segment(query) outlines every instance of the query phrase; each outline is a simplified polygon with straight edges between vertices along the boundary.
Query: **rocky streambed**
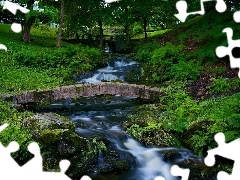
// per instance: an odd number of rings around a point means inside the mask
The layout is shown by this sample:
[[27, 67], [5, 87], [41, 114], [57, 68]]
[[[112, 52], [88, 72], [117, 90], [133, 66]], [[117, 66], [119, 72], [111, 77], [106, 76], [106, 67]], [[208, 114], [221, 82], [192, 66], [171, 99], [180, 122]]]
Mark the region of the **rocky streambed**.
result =
[[[190, 180], [201, 179], [216, 179], [215, 172], [210, 173], [203, 164], [203, 160], [188, 150], [171, 147], [173, 140], [164, 131], [162, 136], [157, 140], [164, 142], [164, 148], [154, 146], [148, 147], [127, 134], [122, 128], [125, 123], [131, 119], [126, 118], [131, 114], [133, 108], [141, 104], [136, 98], [110, 95], [94, 96], [83, 97], [76, 99], [66, 99], [42, 106], [34, 106], [33, 110], [36, 114], [27, 120], [23, 122], [24, 126], [28, 127], [33, 135], [34, 140], [40, 143], [43, 157], [44, 169], [48, 171], [57, 171], [60, 159], [67, 159], [71, 161], [71, 165], [67, 173], [72, 179], [79, 179], [84, 175], [89, 175], [92, 179], [99, 180], [104, 179], [120, 180], [124, 179], [129, 180], [153, 180], [157, 177], [161, 176], [168, 180], [180, 180], [180, 177], [171, 176], [170, 169], [173, 164], [177, 164], [184, 168], [191, 168]], [[126, 83], [124, 76], [125, 66], [129, 71], [129, 67], [136, 64], [119, 58], [113, 65], [97, 71], [93, 76], [83, 79], [84, 82], [91, 81], [99, 81], [100, 76], [108, 80], [115, 79], [121, 76], [122, 81]]]

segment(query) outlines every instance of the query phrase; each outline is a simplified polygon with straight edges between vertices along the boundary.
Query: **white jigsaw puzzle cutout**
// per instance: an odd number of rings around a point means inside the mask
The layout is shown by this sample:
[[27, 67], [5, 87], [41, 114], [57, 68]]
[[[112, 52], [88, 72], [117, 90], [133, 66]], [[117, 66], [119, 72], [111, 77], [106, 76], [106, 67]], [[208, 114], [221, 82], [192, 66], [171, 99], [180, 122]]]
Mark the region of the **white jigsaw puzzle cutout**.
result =
[[[180, 176], [182, 177], [181, 180], [188, 180], [190, 172], [190, 169], [185, 169], [181, 168], [177, 165], [173, 165], [171, 168], [171, 170], [170, 170], [172, 175], [175, 176]], [[156, 176], [154, 180], [165, 180], [165, 178], [161, 176]]]
[[[61, 160], [59, 164], [60, 170], [62, 171], [58, 172], [44, 172], [43, 169], [42, 158], [39, 145], [35, 142], [30, 143], [28, 147], [29, 152], [33, 154], [34, 156], [31, 160], [22, 166], [18, 166], [20, 165], [12, 158], [11, 153], [15, 152], [19, 150], [19, 145], [17, 142], [13, 141], [6, 147], [4, 147], [0, 141], [0, 160], [1, 178], [3, 177], [7, 177], [7, 179], [18, 179], [31, 180], [35, 177], [38, 177], [38, 179], [64, 180], [71, 180], [65, 173], [68, 168], [69, 168], [70, 164], [71, 163], [67, 160]], [[85, 175], [79, 180], [91, 180], [90, 176]], [[5, 124], [1, 126], [0, 127], [0, 132], [4, 130], [8, 125], [9, 124]]]
[[[15, 3], [9, 1], [5, 1], [5, 3], [3, 7], [3, 11], [5, 9], [9, 10], [12, 14], [16, 15], [17, 11], [18, 10], [19, 10], [23, 13], [28, 13], [30, 10], [19, 5]], [[20, 33], [22, 31], [22, 27], [21, 24], [17, 23], [12, 23], [11, 27], [12, 31], [16, 33]], [[0, 44], [0, 49], [2, 49], [6, 51], [7, 51], [7, 47], [3, 44]]]
[[190, 170], [189, 169], [185, 169], [181, 168], [177, 165], [173, 165], [171, 168], [171, 174], [174, 176], [180, 176], [183, 178], [180, 180], [188, 180], [190, 172]]
[[215, 164], [215, 155], [219, 155], [220, 156], [234, 161], [232, 172], [233, 173], [229, 174], [223, 171], [220, 171], [217, 176], [218, 180], [239, 180], [240, 174], [240, 170], [239, 172], [240, 166], [240, 158], [239, 154], [240, 144], [240, 139], [237, 139], [231, 142], [227, 143], [225, 143], [225, 137], [223, 133], [217, 133], [214, 137], [215, 141], [218, 143], [218, 147], [208, 151], [208, 154], [204, 161], [206, 165], [211, 167], [212, 166]]
[[[8, 177], [8, 179], [17, 179], [32, 180], [34, 176], [42, 179], [44, 178], [54, 180], [71, 180], [65, 173], [69, 167], [71, 163], [67, 160], [61, 160], [59, 164], [61, 171], [59, 172], [43, 172], [42, 163], [42, 158], [39, 146], [36, 142], [30, 143], [27, 150], [35, 156], [31, 160], [21, 167], [16, 162], [11, 156], [11, 153], [16, 152], [19, 148], [19, 144], [13, 140], [6, 148], [0, 142], [0, 159], [1, 177]], [[231, 174], [222, 171], [218, 173], [217, 180], [237, 180], [240, 176], [240, 172], [237, 170], [240, 169], [240, 157], [238, 157], [238, 153], [240, 148], [240, 139], [238, 139], [229, 143], [225, 143], [225, 137], [223, 133], [219, 133], [215, 135], [215, 139], [218, 144], [218, 147], [214, 149], [208, 151], [208, 155], [205, 159], [205, 164], [208, 166], [212, 166], [215, 164], [215, 160], [214, 156], [218, 155], [235, 161], [233, 169]], [[202, 15], [205, 13], [204, 4], [202, 3], [209, 1], [217, 1], [215, 8], [220, 13], [226, 11], [227, 7], [224, 0], [201, 0], [201, 10], [194, 12], [187, 12], [188, 5], [185, 0], [181, 0], [176, 3], [176, 7], [179, 13], [174, 15], [182, 22], [185, 22], [187, 17], [190, 15], [198, 14]], [[220, 46], [216, 49], [216, 53], [218, 57], [230, 56], [230, 64], [232, 68], [240, 67], [240, 63], [237, 62], [239, 59], [232, 57], [232, 49], [235, 47], [240, 47], [240, 40], [232, 40], [233, 30], [230, 28], [226, 28], [222, 31], [227, 34], [227, 37], [229, 46], [227, 47]], [[171, 174], [174, 176], [181, 176], [183, 180], [188, 180], [190, 171], [189, 169], [183, 169], [176, 165], [173, 165], [171, 169]], [[28, 13], [29, 10], [21, 6], [16, 4], [9, 1], [6, 1], [3, 9], [7, 9], [16, 16], [17, 9], [24, 13]], [[18, 33], [22, 31], [21, 25], [17, 23], [13, 23], [11, 28], [14, 32]], [[240, 23], [240, 11], [236, 11], [233, 16], [235, 22]], [[85, 175], [79, 180], [91, 180], [90, 177]], [[9, 124], [5, 124], [0, 127], [0, 132], [6, 128]], [[7, 51], [7, 47], [0, 43], [0, 49], [3, 49]], [[165, 177], [159, 176], [154, 179], [157, 180], [165, 180]], [[117, 0], [105, 0], [106, 3], [111, 3]], [[240, 77], [240, 71], [239, 73], [239, 79]]]
[[[216, 55], [220, 58], [224, 57], [228, 55], [230, 60], [230, 67], [233, 68], [238, 68], [240, 69], [240, 57], [234, 57], [232, 52], [234, 48], [240, 48], [240, 39], [236, 40], [233, 40], [233, 32], [232, 28], [226, 27], [222, 32], [226, 33], [227, 37], [228, 45], [228, 47], [220, 46], [216, 48]], [[236, 11], [233, 16], [233, 18], [236, 23], [240, 23], [240, 11]], [[240, 71], [238, 72], [238, 76], [240, 79]]]
[[204, 4], [203, 4], [204, 2], [213, 1], [217, 1], [215, 8], [219, 13], [222, 13], [226, 11], [227, 7], [225, 2], [223, 1], [225, 0], [201, 0], [200, 5], [201, 3], [201, 10], [199, 11], [193, 12], [189, 12], [188, 14], [187, 10], [188, 6], [186, 1], [185, 0], [181, 0], [176, 3], [176, 7], [178, 11], [178, 14], [173, 15], [178, 18], [181, 22], [185, 22], [187, 17], [190, 15], [198, 14], [201, 15], [205, 14]]

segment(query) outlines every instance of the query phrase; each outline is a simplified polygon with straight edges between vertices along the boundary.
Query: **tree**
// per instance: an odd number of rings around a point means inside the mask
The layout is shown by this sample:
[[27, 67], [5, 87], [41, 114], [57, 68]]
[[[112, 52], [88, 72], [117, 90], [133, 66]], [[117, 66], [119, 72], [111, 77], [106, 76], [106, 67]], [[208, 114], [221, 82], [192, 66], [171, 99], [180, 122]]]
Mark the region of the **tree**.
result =
[[147, 27], [149, 20], [153, 17], [156, 12], [156, 6], [159, 6], [159, 0], [157, 4], [155, 0], [135, 0], [134, 2], [133, 15], [135, 20], [137, 21], [141, 21], [141, 23], [143, 24], [144, 32], [144, 36], [146, 40], [147, 38]]
[[[48, 18], [48, 21], [52, 19], [53, 17], [51, 18], [52, 15], [51, 10], [54, 9], [54, 11], [56, 10], [52, 7], [56, 7], [58, 8], [59, 6], [57, 1], [49, 0], [41, 0], [38, 5], [38, 6], [43, 8], [43, 11], [38, 11], [33, 9], [33, 8], [35, 1], [36, 0], [19, 0], [18, 3], [23, 4], [21, 5], [25, 4], [27, 9], [31, 10], [30, 11], [30, 12], [26, 14], [24, 18], [24, 22], [22, 24], [23, 27], [22, 36], [23, 41], [27, 43], [30, 43], [31, 41], [30, 33], [32, 25], [34, 24], [37, 19], [42, 18], [40, 19], [45, 19], [45, 22]], [[47, 11], [45, 10], [46, 8], [47, 10]], [[55, 16], [54, 19], [56, 19]], [[55, 13], [56, 15], [56, 12], [54, 12]]]
[[111, 3], [112, 15], [113, 19], [119, 24], [124, 27], [124, 32], [125, 30], [127, 44], [129, 44], [130, 40], [130, 30], [131, 26], [134, 22], [133, 12], [134, 6], [134, 0], [119, 0], [119, 1]]
[[94, 28], [94, 27], [98, 27], [99, 43], [99, 48], [103, 50], [103, 42], [104, 38], [103, 29], [104, 23], [107, 17], [111, 16], [111, 12], [110, 8], [104, 0], [95, 0], [83, 1], [79, 0], [81, 1], [76, 1], [75, 3], [71, 3], [71, 11], [67, 12], [66, 12], [68, 28], [76, 33], [77, 33], [77, 31], [86, 29], [86, 27], [90, 30]]
[[64, 0], [61, 0], [61, 4], [60, 7], [61, 5], [60, 12], [60, 18], [59, 29], [58, 32], [59, 30], [58, 34], [57, 43], [57, 47], [61, 47], [62, 37], [62, 32], [64, 20]]
[[33, 8], [34, 0], [22, 0], [19, 2], [27, 5], [26, 8], [30, 10], [30, 12], [26, 14], [25, 19], [23, 25], [23, 29], [22, 38], [24, 42], [30, 43], [30, 31], [33, 24], [35, 20], [37, 13], [33, 11]]

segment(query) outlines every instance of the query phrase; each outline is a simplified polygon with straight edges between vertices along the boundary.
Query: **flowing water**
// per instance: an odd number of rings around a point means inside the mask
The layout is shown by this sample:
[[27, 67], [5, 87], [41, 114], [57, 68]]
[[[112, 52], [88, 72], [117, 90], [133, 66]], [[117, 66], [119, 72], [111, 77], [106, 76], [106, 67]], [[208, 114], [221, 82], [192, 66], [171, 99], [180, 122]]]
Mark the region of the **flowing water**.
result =
[[120, 55], [113, 60], [115, 61], [109, 62], [108, 61], [108, 66], [104, 68], [99, 69], [95, 72], [94, 73], [92, 77], [85, 78], [78, 80], [77, 79], [77, 83], [87, 83], [85, 82], [94, 83], [100, 82], [103, 80], [105, 81], [120, 80], [124, 82], [126, 82], [126, 73], [130, 70], [138, 67], [138, 63], [136, 61], [128, 60], [126, 59], [126, 55]]
[[[104, 136], [111, 144], [110, 151], [112, 150], [117, 151], [120, 160], [126, 160], [131, 164], [130, 169], [120, 173], [118, 172], [107, 173], [104, 174], [100, 171], [109, 166], [109, 161], [100, 153], [97, 162], [98, 169], [89, 170], [88, 175], [93, 179], [100, 180], [104, 179], [115, 180], [119, 179], [132, 180], [154, 180], [157, 176], [162, 176], [167, 180], [179, 180], [180, 178], [171, 175], [170, 170], [172, 164], [181, 162], [187, 159], [199, 159], [188, 150], [182, 150], [175, 148], [158, 148], [146, 147], [127, 134], [121, 127], [122, 123], [126, 120], [127, 115], [131, 113], [133, 107], [139, 105], [132, 97], [125, 97], [115, 96], [109, 98], [89, 97], [81, 98], [77, 101], [73, 102], [69, 99], [53, 103], [46, 109], [41, 111], [46, 111], [57, 112], [62, 115], [68, 116], [75, 124], [76, 128], [76, 133], [84, 137], [88, 138], [96, 136]], [[77, 82], [88, 82], [93, 83], [101, 81], [102, 79], [109, 80], [120, 79], [124, 81], [125, 73], [131, 68], [136, 67], [137, 63], [133, 61], [125, 61], [120, 57], [111, 63], [110, 62], [108, 67], [97, 70], [93, 76], [91, 77], [80, 80]], [[164, 160], [164, 151], [175, 151], [179, 154], [172, 162]]]

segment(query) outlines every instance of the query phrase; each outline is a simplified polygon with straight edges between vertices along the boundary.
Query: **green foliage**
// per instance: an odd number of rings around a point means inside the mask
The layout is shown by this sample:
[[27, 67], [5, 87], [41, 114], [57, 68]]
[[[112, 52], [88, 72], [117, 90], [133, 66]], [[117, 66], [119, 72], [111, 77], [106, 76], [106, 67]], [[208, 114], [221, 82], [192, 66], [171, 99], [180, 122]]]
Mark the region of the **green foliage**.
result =
[[161, 123], [157, 123], [157, 122], [149, 120], [146, 125], [146, 126], [141, 127], [140, 125], [136, 124], [131, 125], [130, 128], [127, 129], [127, 132], [130, 132], [132, 136], [133, 136], [138, 139], [140, 139], [147, 133], [154, 131], [159, 131], [157, 130], [161, 129], [162, 124]]
[[156, 82], [161, 82], [168, 79], [183, 80], [195, 80], [198, 76], [203, 70], [203, 68], [200, 61], [196, 60], [191, 57], [186, 56], [183, 51], [184, 47], [183, 45], [174, 45], [171, 43], [166, 43], [166, 45], [161, 47], [157, 42], [152, 43], [147, 43], [143, 45], [139, 48], [136, 48], [137, 52], [135, 58], [142, 61], [144, 63], [142, 69], [143, 75], [146, 80], [152, 80]]
[[231, 87], [230, 86], [226, 79], [225, 78], [221, 78], [217, 79], [216, 78], [212, 78], [211, 81], [212, 81], [210, 85], [209, 84], [208, 88], [212, 94], [217, 93], [217, 94], [229, 91]]
[[153, 42], [146, 43], [142, 45], [142, 44], [135, 47], [135, 51], [137, 52], [135, 56], [135, 59], [141, 62], [147, 62], [151, 60], [152, 52], [156, 49], [160, 48], [160, 46], [158, 42], [157, 41], [153, 41]]
[[178, 64], [173, 64], [170, 70], [169, 75], [172, 79], [179, 80], [186, 80], [188, 79], [195, 80], [203, 69], [203, 68], [200, 61], [188, 61], [188, 62], [183, 59], [180, 59]]
[[132, 32], [131, 33], [133, 36], [140, 33], [143, 33], [144, 30], [143, 29], [142, 25], [141, 25], [137, 23], [135, 23], [132, 29]]
[[[171, 30], [169, 29], [165, 29], [167, 30], [156, 30], [152, 32], [147, 32], [147, 36], [150, 40], [151, 37], [151, 39], [155, 39], [169, 31]], [[141, 33], [137, 34], [136, 34], [131, 38], [134, 39], [143, 39], [144, 37], [144, 32], [142, 31]]]
[[64, 43], [62, 48], [55, 48], [55, 44], [56, 38], [54, 30], [50, 29], [46, 26], [42, 24], [43, 30], [39, 29], [36, 27], [32, 28], [32, 36], [33, 42], [29, 44], [24, 43], [19, 40], [20, 35], [11, 31], [10, 25], [2, 24], [0, 26], [1, 30], [0, 35], [1, 42], [7, 46], [8, 50], [7, 52], [1, 51], [0, 58], [0, 79], [1, 83], [0, 88], [0, 93], [17, 93], [26, 90], [42, 88], [49, 88], [71, 83], [73, 73], [82, 73], [90, 70], [103, 63], [102, 60], [102, 52], [98, 49], [87, 47], [80, 45], [75, 46]]
[[229, 91], [238, 89], [240, 86], [240, 82], [239, 78], [229, 79], [225, 78], [221, 78], [217, 79], [216, 78], [212, 78], [211, 80], [211, 84], [207, 87], [209, 92], [211, 93], [209, 94], [221, 94], [228, 93]]
[[220, 67], [222, 66], [214, 68], [209, 67], [209, 69], [206, 69], [207, 73], [213, 74], [219, 76], [217, 75], [221, 75], [225, 73], [226, 73], [226, 67]]
[[0, 120], [1, 124], [7, 123], [9, 126], [0, 133], [0, 136], [1, 142], [4, 146], [8, 146], [11, 141], [15, 141], [21, 146], [20, 150], [12, 155], [16, 158], [17, 157], [20, 161], [28, 160], [29, 156], [27, 148], [28, 143], [32, 141], [32, 137], [27, 128], [22, 127], [22, 122], [25, 118], [26, 121], [31, 115], [32, 114], [27, 112], [21, 113], [20, 113], [15, 110], [11, 108], [11, 103], [7, 103], [2, 101], [0, 101]]
[[175, 46], [171, 43], [167, 43], [165, 46], [155, 50], [154, 51], [150, 60], [149, 63], [151, 67], [152, 77], [154, 81], [163, 81], [161, 80], [168, 77], [166, 73], [169, 73], [169, 71], [173, 65], [173, 64], [177, 64], [181, 55], [181, 51], [183, 50], [183, 46], [181, 45]]
[[23, 50], [19, 51], [15, 53], [13, 58], [19, 63], [19, 65], [25, 66], [33, 68], [33, 67], [37, 67], [39, 66], [44, 69], [61, 67], [62, 68], [68, 68], [68, 67], [81, 69], [81, 66], [88, 63], [93, 65], [93, 67], [98, 65], [100, 63], [101, 57], [101, 51], [91, 48], [80, 46], [79, 47], [75, 46], [69, 46], [67, 47], [60, 48], [58, 49], [41, 51]]
[[63, 84], [63, 80], [62, 76], [58, 76], [58, 77], [54, 76], [50, 70], [42, 70], [34, 68], [21, 67], [17, 67], [14, 63], [15, 62], [10, 60], [11, 56], [7, 58], [9, 56], [2, 56], [5, 57], [0, 59], [1, 66], [0, 67], [0, 79], [1, 83], [0, 88], [0, 93], [17, 93], [25, 90], [29, 90], [41, 88], [47, 88], [59, 86]]
[[[214, 135], [219, 132], [223, 132], [225, 135], [228, 142], [240, 137], [239, 126], [240, 128], [240, 113], [239, 109], [240, 93], [237, 93], [231, 96], [210, 99], [199, 101], [194, 100], [188, 95], [187, 90], [183, 82], [177, 82], [171, 81], [161, 88], [165, 95], [161, 95], [160, 104], [144, 105], [136, 110], [136, 114], [132, 116], [125, 126], [128, 132], [138, 139], [142, 140], [147, 131], [149, 135], [153, 133], [155, 137], [159, 132], [169, 132], [175, 136], [185, 148], [188, 148], [192, 150], [200, 156], [204, 155], [208, 149], [218, 146], [214, 140]], [[230, 84], [236, 84], [236, 80], [234, 78]], [[235, 85], [235, 87], [239, 87], [239, 85]]]

